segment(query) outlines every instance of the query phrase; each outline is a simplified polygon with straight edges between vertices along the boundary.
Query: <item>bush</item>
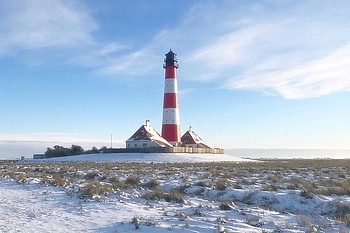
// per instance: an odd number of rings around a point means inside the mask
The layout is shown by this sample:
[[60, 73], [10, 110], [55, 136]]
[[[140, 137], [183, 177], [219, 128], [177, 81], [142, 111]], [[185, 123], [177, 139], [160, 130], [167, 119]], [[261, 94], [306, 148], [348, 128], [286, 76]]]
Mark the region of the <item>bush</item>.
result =
[[263, 186], [263, 191], [278, 191], [281, 187], [279, 185], [275, 184], [269, 184], [271, 185], [267, 185]]
[[139, 229], [140, 221], [140, 219], [136, 217], [133, 217], [132, 222], [132, 223], [135, 227], [135, 229]]
[[226, 189], [228, 185], [228, 180], [226, 179], [219, 179], [216, 183], [216, 189], [222, 191]]
[[236, 206], [233, 202], [229, 201], [225, 201], [221, 202], [220, 206], [219, 206], [221, 210], [222, 210], [226, 211], [231, 210], [236, 208]]
[[350, 207], [342, 202], [343, 201], [337, 200], [332, 203], [335, 209], [335, 218], [338, 219], [343, 219], [349, 215], [350, 213]]
[[300, 196], [305, 197], [307, 199], [312, 199], [314, 195], [312, 192], [306, 190], [302, 190], [300, 193]]
[[62, 176], [63, 175], [58, 174], [54, 174], [52, 179], [49, 180], [49, 183], [56, 186], [63, 186], [65, 185], [65, 181]]
[[137, 186], [140, 180], [141, 180], [139, 176], [133, 175], [132, 176], [128, 176], [125, 181], [125, 183], [133, 186]]
[[310, 225], [310, 223], [308, 219], [306, 217], [302, 216], [301, 216], [298, 221], [298, 224], [302, 226], [306, 226]]
[[175, 190], [171, 191], [171, 192], [166, 194], [164, 198], [167, 202], [171, 202], [182, 203], [186, 202], [184, 201], [184, 197], [183, 194]]
[[149, 192], [144, 195], [143, 197], [148, 200], [158, 200], [163, 199], [168, 202], [184, 203], [185, 202], [183, 194], [176, 190], [172, 190], [172, 191], [168, 193], [160, 189], [156, 189], [154, 190]]
[[143, 187], [145, 187], [149, 189], [152, 189], [160, 185], [160, 181], [155, 179], [153, 179], [148, 182], [144, 184], [143, 183]]
[[242, 199], [242, 202], [246, 204], [253, 204], [253, 198], [256, 193], [254, 190], [248, 190], [250, 191], [246, 192]]
[[196, 185], [197, 186], [206, 187], [210, 187], [211, 185], [211, 183], [204, 180], [201, 180], [197, 182]]
[[94, 179], [97, 175], [98, 177], [98, 172], [90, 172], [86, 174], [84, 178], [87, 179]]
[[149, 192], [144, 195], [143, 198], [147, 199], [148, 200], [159, 200], [163, 198], [164, 198], [165, 194], [166, 193], [162, 190], [160, 189], [156, 189], [154, 190]]
[[113, 193], [114, 191], [112, 187], [112, 185], [105, 183], [104, 184], [100, 182], [92, 182], [94, 183], [89, 183], [85, 185], [85, 186], [81, 188], [80, 198], [94, 198], [95, 196], [106, 195], [110, 193]]

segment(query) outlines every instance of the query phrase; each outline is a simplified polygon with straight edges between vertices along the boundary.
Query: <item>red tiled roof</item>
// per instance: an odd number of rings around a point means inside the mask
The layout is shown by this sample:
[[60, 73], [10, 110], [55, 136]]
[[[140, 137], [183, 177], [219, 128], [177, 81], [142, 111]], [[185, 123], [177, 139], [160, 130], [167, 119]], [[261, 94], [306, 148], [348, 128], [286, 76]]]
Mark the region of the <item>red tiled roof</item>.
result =
[[162, 147], [172, 147], [172, 145], [162, 137], [161, 136], [150, 124], [146, 124], [141, 126], [127, 141], [128, 142], [142, 140], [148, 140], [152, 141], [156, 143]]
[[190, 130], [187, 131], [181, 138], [181, 142], [185, 144], [185, 145], [187, 144], [191, 145], [192, 144], [197, 145], [197, 147], [206, 148], [211, 148], [193, 131], [191, 127], [190, 126]]

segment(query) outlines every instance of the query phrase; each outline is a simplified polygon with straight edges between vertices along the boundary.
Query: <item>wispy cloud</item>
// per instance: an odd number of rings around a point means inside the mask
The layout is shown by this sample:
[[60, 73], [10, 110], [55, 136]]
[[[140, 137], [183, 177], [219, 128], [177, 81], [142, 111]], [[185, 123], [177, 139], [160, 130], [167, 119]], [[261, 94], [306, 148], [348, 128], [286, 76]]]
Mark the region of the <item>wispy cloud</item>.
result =
[[259, 69], [250, 71], [251, 74], [246, 74], [238, 78], [234, 78], [226, 83], [226, 87], [234, 89], [258, 89], [266, 91], [269, 94], [277, 93], [288, 99], [316, 97], [323, 95], [327, 95], [335, 92], [346, 91], [350, 91], [350, 44], [341, 47], [323, 58], [312, 61], [309, 61], [302, 64], [292, 65], [285, 64], [272, 71], [260, 70]]
[[91, 33], [96, 30], [98, 26], [85, 7], [78, 2], [36, 0], [30, 1], [19, 0], [15, 2], [4, 1], [0, 3], [0, 11], [1, 17], [0, 32], [2, 36], [0, 47], [0, 55], [23, 49], [28, 50], [56, 46], [78, 46], [82, 44], [93, 44], [94, 40]]
[[107, 61], [113, 61], [115, 58], [120, 56], [119, 53], [124, 51], [128, 51], [132, 48], [130, 46], [115, 42], [105, 44], [103, 43], [97, 43], [94, 45], [74, 53], [68, 59], [66, 63], [68, 64], [86, 67], [94, 67], [98, 69], [101, 67], [105, 67], [109, 62]]
[[[217, 11], [209, 10], [212, 14], [212, 18], [221, 19], [223, 23], [210, 29], [218, 32], [214, 38], [206, 41], [205, 45], [195, 47], [187, 55], [186, 61], [189, 68], [188, 73], [196, 74], [187, 76], [197, 80], [217, 80], [224, 83], [222, 87], [232, 89], [244, 89], [261, 91], [270, 95], [280, 95], [288, 99], [316, 97], [342, 91], [350, 91], [350, 78], [349, 74], [350, 68], [349, 44], [350, 38], [349, 23], [346, 16], [347, 6], [334, 6], [322, 1], [305, 3], [297, 2], [289, 7], [281, 6], [276, 3], [251, 5], [251, 9], [245, 16], [233, 17], [229, 14], [223, 17], [223, 8]], [[232, 9], [232, 14], [236, 13]], [[339, 18], [334, 17], [336, 14]]]
[[116, 74], [131, 75], [138, 76], [153, 73], [157, 65], [159, 66], [158, 60], [156, 55], [152, 54], [151, 50], [145, 49], [139, 51], [135, 51], [125, 55], [120, 55], [116, 57], [112, 58], [105, 59], [105, 64], [96, 70], [96, 74], [101, 75], [112, 75]]
[[159, 55], [165, 53], [170, 46], [179, 54], [180, 72], [184, 79], [199, 81], [209, 81], [224, 88], [256, 90], [271, 95], [280, 95], [286, 98], [307, 98], [330, 94], [336, 92], [350, 90], [349, 71], [349, 60], [350, 22], [348, 14], [350, 5], [340, 1], [301, 1], [285, 2], [277, 1], [253, 2], [222, 1], [213, 3], [209, 1], [193, 5], [183, 15], [172, 28], [160, 28], [153, 38], [142, 39], [142, 45], [133, 44], [133, 39], [121, 41], [98, 41], [92, 34], [99, 26], [82, 2], [50, 1], [39, 0], [29, 1], [18, 1], [14, 4], [10, 2], [0, 2], [1, 16], [0, 31], [2, 38], [0, 42], [0, 56], [20, 49], [29, 50], [51, 47], [73, 47], [66, 57], [66, 63], [85, 67], [93, 67], [96, 75], [121, 75], [139, 76], [157, 73], [161, 59]]
[[220, 37], [212, 44], [205, 46], [199, 48], [198, 51], [194, 51], [194, 53], [192, 56], [188, 57], [186, 61], [191, 62], [205, 62], [206, 65], [215, 66], [219, 69], [230, 65], [235, 64], [243, 63], [250, 55], [246, 53], [249, 48], [249, 45], [253, 43], [253, 41], [266, 31], [263, 25], [255, 25], [250, 27], [244, 28], [224, 35]]
[[192, 92], [196, 90], [193, 88], [186, 88], [184, 89], [180, 89], [179, 92], [178, 92], [181, 97], [183, 97]]
[[297, 2], [288, 5], [272, 1], [268, 3], [254, 4], [248, 4], [241, 6], [231, 2], [216, 5], [208, 4], [202, 4], [192, 8], [184, 17], [182, 23], [176, 28], [164, 30], [155, 36], [149, 47], [158, 48], [154, 44], [166, 46], [166, 42], [171, 41], [178, 47], [177, 52], [181, 53], [180, 60], [181, 71], [183, 78], [199, 81], [210, 81], [224, 88], [233, 89], [244, 89], [261, 91], [269, 95], [280, 95], [287, 99], [316, 97], [342, 91], [350, 91], [349, 62], [349, 50], [348, 41], [350, 40], [349, 21], [346, 13], [349, 7], [341, 4], [329, 4], [325, 1]]

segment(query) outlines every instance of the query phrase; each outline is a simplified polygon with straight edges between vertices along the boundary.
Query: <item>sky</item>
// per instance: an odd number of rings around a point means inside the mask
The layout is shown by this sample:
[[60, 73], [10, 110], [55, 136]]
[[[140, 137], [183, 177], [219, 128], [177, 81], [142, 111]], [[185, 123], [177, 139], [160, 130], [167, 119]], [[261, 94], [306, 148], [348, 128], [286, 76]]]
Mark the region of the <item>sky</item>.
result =
[[177, 54], [179, 66], [177, 73], [178, 78], [181, 133], [185, 133], [190, 125], [209, 146], [227, 149], [237, 148], [286, 149], [350, 149], [350, 6], [347, 1], [330, 0], [292, 1], [283, 0], [247, 1], [234, 0], [220, 1], [210, 0], [148, 1], [144, 0], [118, 1], [79, 1], [17, 0], [19, 1], [0, 1], [0, 157], [45, 152], [46, 148], [57, 144], [67, 146], [78, 144], [87, 149], [104, 146], [125, 147], [125, 141], [148, 119], [153, 127], [160, 132], [162, 116], [164, 79], [163, 58], [170, 48]]

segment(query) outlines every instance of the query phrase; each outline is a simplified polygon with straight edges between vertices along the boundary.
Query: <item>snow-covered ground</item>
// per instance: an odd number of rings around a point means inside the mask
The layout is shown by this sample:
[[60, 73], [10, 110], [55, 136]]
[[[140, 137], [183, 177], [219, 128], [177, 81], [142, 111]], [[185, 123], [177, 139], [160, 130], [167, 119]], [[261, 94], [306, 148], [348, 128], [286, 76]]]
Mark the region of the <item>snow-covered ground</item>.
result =
[[[230, 160], [230, 162], [205, 162], [211, 160], [204, 155], [188, 160], [188, 154], [181, 155], [187, 160], [178, 158], [174, 164], [163, 158], [170, 155], [154, 155], [148, 154], [119, 157], [119, 162], [111, 162], [116, 154], [91, 156], [69, 157], [32, 163], [27, 161], [20, 163], [0, 164], [1, 177], [0, 182], [0, 232], [154, 232], [202, 232], [206, 233], [221, 232], [245, 232], [249, 233], [276, 232], [349, 232], [350, 214], [348, 185], [350, 176], [347, 161], [336, 162], [328, 161], [274, 161], [258, 163]], [[333, 194], [320, 194], [322, 188], [329, 190]], [[101, 163], [97, 156], [102, 160], [107, 162]]]
[[65, 161], [69, 161], [82, 162], [86, 161], [95, 162], [170, 162], [174, 163], [183, 162], [202, 162], [225, 161], [248, 161], [248, 160], [225, 154], [201, 154], [179, 153], [124, 153], [113, 153], [109, 154], [90, 154], [62, 157], [47, 159], [39, 161], [46, 161], [50, 162], [57, 161], [55, 162]]

